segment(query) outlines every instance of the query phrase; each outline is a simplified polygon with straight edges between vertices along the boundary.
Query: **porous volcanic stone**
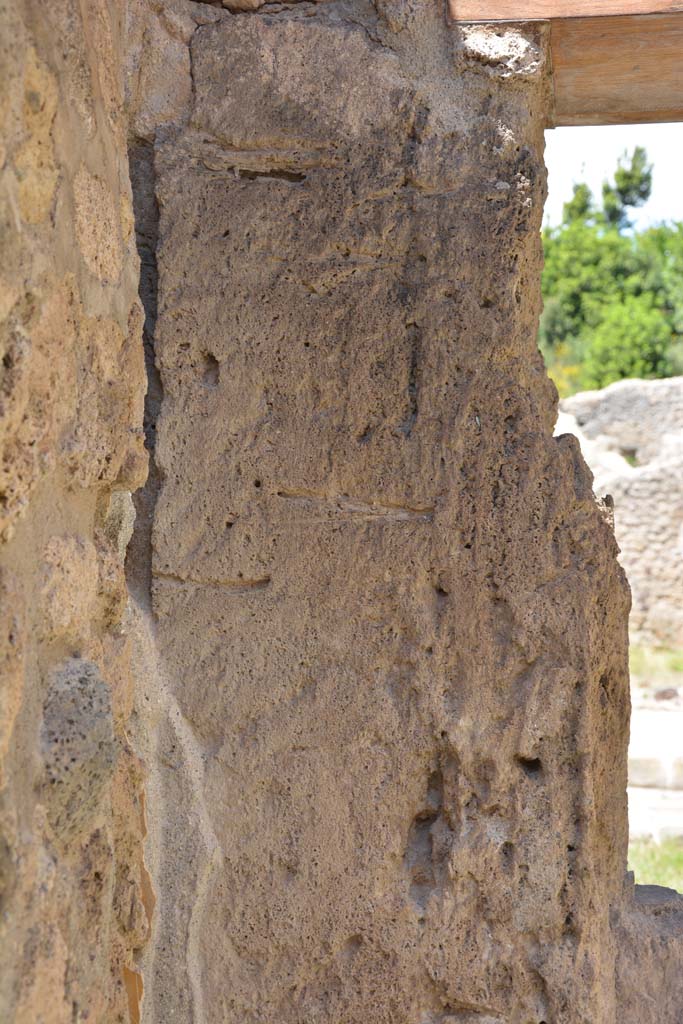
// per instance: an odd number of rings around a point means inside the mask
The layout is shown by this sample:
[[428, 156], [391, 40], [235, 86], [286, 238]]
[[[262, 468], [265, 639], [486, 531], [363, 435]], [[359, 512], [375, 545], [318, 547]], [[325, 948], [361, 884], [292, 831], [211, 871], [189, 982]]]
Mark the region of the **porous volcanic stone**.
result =
[[228, 1022], [617, 1024], [615, 920], [631, 905], [626, 892], [627, 591], [607, 514], [595, 503], [576, 439], [551, 437], [557, 402], [536, 348], [545, 174], [541, 154], [548, 71], [544, 27], [451, 28], [432, 3], [311, 4], [222, 18], [197, 28], [191, 39], [192, 107], [183, 122], [157, 133], [154, 158], [159, 212], [157, 359], [163, 390], [155, 453], [162, 483], [153, 523], [153, 604], [163, 675], [158, 706], [169, 709], [159, 740], [151, 829], [155, 884], [163, 897], [145, 967], [147, 1019]]
[[132, 951], [144, 943], [150, 928], [142, 897], [147, 878], [143, 860], [142, 771], [127, 739], [133, 689], [124, 613], [127, 603], [122, 548], [109, 509], [143, 482], [146, 470], [142, 425], [145, 375], [123, 93], [124, 7], [102, 0], [11, 1], [0, 5], [0, 945], [0, 1020], [5, 1024], [123, 1024], [137, 1012], [125, 982], [136, 974]]

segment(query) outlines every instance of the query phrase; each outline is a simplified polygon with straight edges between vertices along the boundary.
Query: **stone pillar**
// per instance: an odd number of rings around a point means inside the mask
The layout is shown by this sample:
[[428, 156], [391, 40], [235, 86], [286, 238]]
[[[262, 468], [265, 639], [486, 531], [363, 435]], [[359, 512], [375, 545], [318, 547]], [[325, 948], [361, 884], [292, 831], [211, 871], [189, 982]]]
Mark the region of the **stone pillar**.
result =
[[160, 727], [155, 824], [159, 918], [146, 970], [148, 1021], [446, 1023], [453, 1024], [615, 1024], [615, 944], [610, 919], [621, 907], [626, 866], [627, 587], [616, 561], [616, 546], [573, 437], [552, 438], [556, 404], [536, 347], [545, 176], [542, 157], [548, 74], [544, 26], [455, 29], [433, 2], [304, 4], [221, 18], [196, 30], [190, 42], [193, 92], [186, 124], [157, 134], [155, 161], [159, 210], [157, 359], [163, 390], [156, 456], [162, 482], [153, 528], [153, 602], [168, 718]]

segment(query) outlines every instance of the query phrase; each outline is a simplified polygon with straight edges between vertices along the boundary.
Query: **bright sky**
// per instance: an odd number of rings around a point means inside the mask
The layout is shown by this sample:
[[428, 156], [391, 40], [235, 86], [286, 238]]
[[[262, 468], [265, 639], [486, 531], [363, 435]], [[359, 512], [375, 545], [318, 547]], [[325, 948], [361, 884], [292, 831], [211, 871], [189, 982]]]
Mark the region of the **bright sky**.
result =
[[571, 198], [573, 182], [586, 181], [598, 198], [601, 194], [602, 181], [613, 174], [619, 156], [625, 149], [631, 152], [636, 145], [644, 145], [654, 166], [652, 195], [648, 203], [633, 213], [632, 219], [639, 228], [664, 220], [683, 220], [683, 182], [681, 171], [683, 156], [683, 123], [667, 124], [558, 128], [546, 132], [546, 160], [549, 178], [549, 192], [544, 219], [555, 225], [561, 220], [563, 203]]

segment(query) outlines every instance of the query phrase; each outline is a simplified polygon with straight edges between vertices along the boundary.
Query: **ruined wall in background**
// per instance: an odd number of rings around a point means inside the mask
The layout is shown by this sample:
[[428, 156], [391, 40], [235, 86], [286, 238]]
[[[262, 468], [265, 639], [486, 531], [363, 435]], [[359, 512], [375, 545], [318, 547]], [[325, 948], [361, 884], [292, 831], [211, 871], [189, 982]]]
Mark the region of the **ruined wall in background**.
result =
[[620, 561], [628, 576], [632, 594], [632, 608], [629, 622], [631, 642], [676, 648], [683, 646], [683, 376], [660, 380], [623, 380], [600, 390], [580, 393], [563, 400], [556, 432], [570, 431], [580, 437], [583, 453], [593, 473], [596, 492], [611, 495], [614, 503], [615, 530], [620, 549]]
[[146, 470], [142, 433], [142, 407], [145, 384], [133, 216], [126, 155], [127, 126], [123, 108], [123, 6], [101, 0], [12, 1], [0, 4], [0, 215], [3, 263], [0, 267], [1, 443], [0, 488], [0, 911], [0, 1019], [21, 1024], [136, 1021], [138, 984], [131, 955], [146, 939], [153, 900], [142, 862], [143, 811], [140, 762], [129, 744], [126, 731], [133, 700], [129, 637], [122, 625], [127, 599], [122, 560], [133, 523], [130, 493], [144, 481]]

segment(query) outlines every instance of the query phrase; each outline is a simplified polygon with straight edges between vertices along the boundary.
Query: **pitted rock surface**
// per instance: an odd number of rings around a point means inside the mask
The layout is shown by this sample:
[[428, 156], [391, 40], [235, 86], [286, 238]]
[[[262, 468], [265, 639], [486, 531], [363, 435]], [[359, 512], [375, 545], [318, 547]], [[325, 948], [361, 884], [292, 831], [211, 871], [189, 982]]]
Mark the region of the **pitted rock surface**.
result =
[[546, 26], [454, 26], [432, 0], [333, 0], [323, 3], [61, 0], [0, 5], [0, 166], [2, 379], [0, 383], [0, 947], [0, 1018], [16, 1024], [612, 1024], [680, 1024], [683, 915], [677, 894], [634, 888], [626, 872], [627, 592], [606, 507], [596, 504], [576, 439], [551, 437], [557, 404], [535, 345], [540, 301], [540, 228], [545, 187], [542, 150], [549, 91]]
[[111, 695], [95, 664], [72, 658], [55, 672], [48, 689], [41, 733], [46, 785], [51, 791], [48, 798], [48, 819], [54, 832], [61, 837], [83, 830], [89, 818], [94, 817], [101, 802], [103, 789], [111, 780], [116, 762], [116, 746], [111, 709]]
[[540, 152], [547, 77], [543, 29], [454, 32], [427, 6], [328, 4], [309, 17], [300, 11], [226, 17], [198, 28], [191, 40], [193, 104], [183, 124], [156, 137], [159, 297], [155, 344], [163, 391], [156, 452], [162, 483], [153, 526], [153, 601], [168, 698], [186, 724], [161, 737], [162, 767], [152, 830], [158, 836], [156, 890], [170, 894], [145, 966], [149, 1021], [181, 1016], [210, 1021], [374, 1021], [617, 1022], [616, 945], [609, 919], [624, 907], [628, 693], [625, 652], [628, 597], [609, 524], [595, 503], [576, 441], [552, 439], [555, 402], [535, 346], [544, 174]]
[[124, 619], [128, 596], [124, 578], [120, 499], [142, 484], [146, 470], [141, 423], [145, 383], [136, 252], [127, 164], [127, 118], [123, 106], [123, 5], [62, 0], [47, 5], [19, 0], [0, 6], [0, 615], [0, 1020], [9, 1024], [121, 1024], [134, 1019], [137, 1008], [133, 953], [147, 938], [152, 906], [142, 852], [144, 825], [141, 766], [127, 737], [133, 703], [130, 642]]

